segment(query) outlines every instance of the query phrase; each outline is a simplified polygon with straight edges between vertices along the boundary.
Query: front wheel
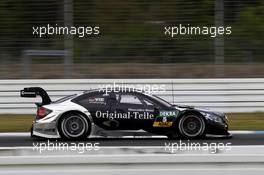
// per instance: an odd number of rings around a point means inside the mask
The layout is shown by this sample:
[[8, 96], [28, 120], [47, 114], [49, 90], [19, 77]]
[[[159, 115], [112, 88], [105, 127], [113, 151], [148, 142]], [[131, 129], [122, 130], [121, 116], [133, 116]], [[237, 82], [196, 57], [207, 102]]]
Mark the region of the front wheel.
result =
[[80, 139], [87, 138], [89, 134], [90, 128], [90, 122], [82, 115], [78, 113], [67, 113], [62, 119], [60, 123], [59, 129], [61, 134], [62, 138], [71, 139], [71, 140], [76, 139]]
[[204, 118], [196, 114], [189, 113], [189, 114], [184, 115], [179, 121], [178, 125], [179, 133], [182, 138], [188, 139], [192, 139], [201, 138], [205, 136], [205, 130], [206, 126]]

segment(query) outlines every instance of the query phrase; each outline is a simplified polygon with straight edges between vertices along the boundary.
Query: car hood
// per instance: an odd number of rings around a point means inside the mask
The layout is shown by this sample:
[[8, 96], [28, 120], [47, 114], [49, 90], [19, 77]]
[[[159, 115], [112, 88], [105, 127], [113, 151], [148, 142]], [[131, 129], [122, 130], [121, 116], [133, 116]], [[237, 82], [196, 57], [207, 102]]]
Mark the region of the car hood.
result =
[[174, 105], [175, 108], [182, 111], [185, 110], [190, 109], [198, 111], [202, 113], [207, 113], [219, 116], [223, 118], [225, 117], [225, 114], [221, 112], [215, 111], [210, 110], [210, 109], [195, 107], [196, 106], [181, 105]]

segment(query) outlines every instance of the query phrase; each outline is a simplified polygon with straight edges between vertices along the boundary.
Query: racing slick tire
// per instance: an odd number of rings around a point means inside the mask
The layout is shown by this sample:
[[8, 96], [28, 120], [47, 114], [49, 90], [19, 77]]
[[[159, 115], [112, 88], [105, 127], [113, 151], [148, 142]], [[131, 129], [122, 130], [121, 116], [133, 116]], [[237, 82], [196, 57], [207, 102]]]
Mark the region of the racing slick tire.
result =
[[61, 120], [60, 120], [58, 129], [60, 134], [63, 139], [74, 140], [84, 139], [88, 137], [90, 133], [91, 129], [91, 124], [90, 120], [83, 115], [79, 113], [75, 112], [71, 112], [66, 114], [65, 114]]
[[178, 133], [180, 138], [185, 139], [193, 139], [204, 138], [205, 136], [206, 124], [205, 120], [202, 116], [195, 113], [187, 113], [181, 117], [178, 123]]

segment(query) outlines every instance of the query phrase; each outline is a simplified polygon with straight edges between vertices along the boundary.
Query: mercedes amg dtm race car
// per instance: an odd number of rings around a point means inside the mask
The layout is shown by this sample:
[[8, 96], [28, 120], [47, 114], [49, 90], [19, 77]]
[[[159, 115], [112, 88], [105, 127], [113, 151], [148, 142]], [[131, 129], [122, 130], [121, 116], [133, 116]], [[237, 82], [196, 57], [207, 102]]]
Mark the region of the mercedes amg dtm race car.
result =
[[226, 137], [230, 137], [228, 130], [228, 122], [225, 114], [197, 108], [189, 106], [183, 106], [173, 105], [157, 96], [135, 91], [119, 91], [113, 90], [109, 92], [107, 89], [90, 90], [79, 94], [70, 95], [56, 101], [52, 101], [46, 91], [39, 87], [31, 87], [21, 90], [21, 97], [33, 97], [40, 96], [42, 99], [42, 103], [36, 103], [37, 107], [37, 114], [35, 120], [32, 125], [31, 135], [40, 137], [51, 138], [80, 139], [83, 138], [115, 136], [130, 136], [150, 134], [153, 135], [163, 135], [169, 138], [182, 138], [191, 139], [202, 138], [208, 135]]

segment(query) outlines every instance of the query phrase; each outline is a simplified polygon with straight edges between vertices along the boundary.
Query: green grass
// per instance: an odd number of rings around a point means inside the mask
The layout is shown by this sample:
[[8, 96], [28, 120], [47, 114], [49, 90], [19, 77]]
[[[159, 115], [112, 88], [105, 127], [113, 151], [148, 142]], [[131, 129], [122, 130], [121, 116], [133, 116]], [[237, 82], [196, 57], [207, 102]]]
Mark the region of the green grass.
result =
[[7, 114], [5, 115], [1, 114], [0, 117], [0, 132], [21, 132], [30, 131], [31, 126], [32, 122], [34, 119], [35, 115], [19, 115]]
[[[229, 113], [228, 115], [227, 113], [229, 120], [229, 124], [230, 130], [264, 130], [264, 113]], [[4, 114], [0, 115], [0, 132], [22, 132], [29, 131], [33, 120], [34, 120], [34, 115], [13, 115], [9, 114], [3, 115]]]
[[226, 114], [228, 115], [230, 130], [264, 130], [264, 113], [234, 113], [230, 114]]

